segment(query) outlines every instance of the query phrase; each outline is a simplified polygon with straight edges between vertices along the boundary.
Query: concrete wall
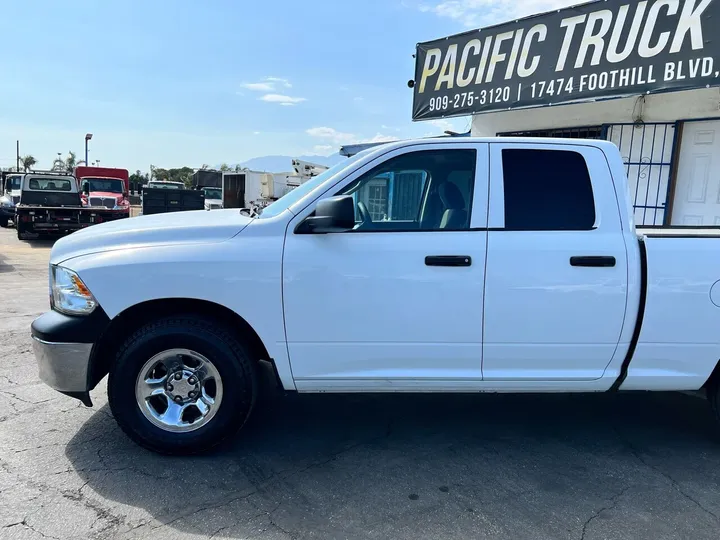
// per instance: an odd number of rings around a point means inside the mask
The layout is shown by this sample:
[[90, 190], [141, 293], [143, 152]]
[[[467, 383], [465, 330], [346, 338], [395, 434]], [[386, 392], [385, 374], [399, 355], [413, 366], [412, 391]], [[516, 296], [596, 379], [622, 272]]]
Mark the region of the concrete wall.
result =
[[[498, 133], [542, 129], [575, 127], [615, 123], [634, 122], [633, 108], [636, 116], [641, 110], [637, 97], [598, 102], [555, 106], [542, 108], [499, 112], [475, 115], [472, 121], [472, 136], [494, 136]], [[713, 117], [720, 117], [720, 88], [696, 90], [645, 96], [645, 103], [642, 109], [642, 117], [645, 122], [668, 122], [685, 119]]]

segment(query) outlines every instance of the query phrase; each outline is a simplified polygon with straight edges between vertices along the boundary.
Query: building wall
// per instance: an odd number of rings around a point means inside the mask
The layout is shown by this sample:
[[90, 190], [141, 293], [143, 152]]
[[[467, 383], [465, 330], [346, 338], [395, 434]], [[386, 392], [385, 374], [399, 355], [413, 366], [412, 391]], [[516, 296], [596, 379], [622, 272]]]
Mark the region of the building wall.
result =
[[563, 105], [532, 109], [498, 112], [474, 115], [472, 122], [472, 136], [494, 136], [499, 133], [540, 129], [574, 127], [605, 124], [633, 122], [642, 108], [642, 119], [646, 122], [674, 122], [678, 120], [712, 117], [720, 117], [720, 89], [713, 88], [645, 96], [645, 104], [638, 103], [638, 97], [609, 100], [599, 102]]
[[[586, 132], [610, 140], [618, 146], [627, 171], [629, 195], [634, 207], [636, 223], [643, 225], [659, 225], [695, 223], [706, 225], [705, 221], [720, 215], [720, 193], [717, 197], [717, 205], [707, 203], [692, 216], [668, 211], [674, 193], [674, 203], [681, 202], [693, 185], [710, 182], [705, 176], [694, 174], [679, 174], [673, 177], [683, 139], [677, 131], [683, 126], [681, 121], [714, 118], [720, 118], [720, 88], [711, 88], [646, 96], [587, 103], [474, 115], [472, 123], [472, 136], [494, 136], [498, 134], [558, 129], [603, 126], [602, 130], [587, 130], [568, 132], [552, 136], [587, 137]], [[687, 170], [687, 164], [682, 159], [694, 159], [694, 151], [679, 160], [680, 171]], [[716, 129], [720, 122], [703, 122], [702, 129]], [[712, 156], [704, 158], [720, 162], [720, 152], [713, 151]], [[699, 151], [707, 153], [709, 147], [702, 147]]]

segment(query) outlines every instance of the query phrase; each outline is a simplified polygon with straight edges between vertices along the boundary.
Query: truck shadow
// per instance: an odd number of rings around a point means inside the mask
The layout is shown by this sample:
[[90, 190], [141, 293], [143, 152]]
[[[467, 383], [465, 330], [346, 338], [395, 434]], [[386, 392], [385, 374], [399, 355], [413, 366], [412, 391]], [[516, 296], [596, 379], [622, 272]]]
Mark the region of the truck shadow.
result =
[[66, 455], [88, 487], [105, 499], [144, 510], [156, 521], [122, 521], [117, 532], [136, 527], [140, 536], [163, 525], [184, 533], [239, 538], [265, 531], [274, 537], [444, 537], [477, 536], [478, 519], [509, 537], [578, 537], [582, 523], [630, 489], [642, 494], [625, 502], [641, 515], [673, 524], [688, 522], [688, 505], [702, 513], [686, 496], [717, 517], [720, 512], [720, 449], [714, 421], [705, 400], [685, 394], [501, 395], [285, 395], [275, 391], [260, 401], [251, 420], [237, 437], [209, 455], [181, 458], [155, 455], [134, 445], [119, 431], [106, 406], [88, 420], [66, 447]]
[[33, 239], [23, 240], [26, 245], [34, 249], [48, 249], [52, 248], [56, 241], [63, 237], [61, 236], [53, 236], [51, 237], [42, 237]]
[[0, 273], [9, 273], [14, 271], [15, 267], [12, 265], [6, 262], [7, 258], [7, 257], [1, 254], [0, 255]]

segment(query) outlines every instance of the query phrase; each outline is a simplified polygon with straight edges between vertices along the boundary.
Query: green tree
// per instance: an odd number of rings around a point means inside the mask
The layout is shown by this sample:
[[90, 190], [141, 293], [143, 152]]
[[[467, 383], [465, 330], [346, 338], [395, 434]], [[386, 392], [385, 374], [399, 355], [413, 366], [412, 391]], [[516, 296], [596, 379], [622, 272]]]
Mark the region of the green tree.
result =
[[139, 170], [135, 170], [137, 171], [129, 176], [130, 188], [135, 191], [139, 191], [140, 187], [147, 184], [149, 180], [149, 177], [147, 173], [143, 173]]
[[38, 163], [35, 157], [31, 155], [27, 155], [21, 158], [21, 160], [22, 167], [23, 167], [25, 172], [27, 172]]
[[218, 169], [222, 172], [227, 172], [231, 170], [231, 167], [226, 163], [224, 163], [220, 165], [220, 169]]
[[168, 176], [168, 170], [161, 168], [155, 167], [153, 170], [153, 179], [156, 180], [162, 181], [166, 181], [169, 179]]
[[76, 153], [72, 151], [68, 151], [68, 155], [65, 159], [65, 165], [66, 171], [72, 173], [78, 164], [77, 161]]

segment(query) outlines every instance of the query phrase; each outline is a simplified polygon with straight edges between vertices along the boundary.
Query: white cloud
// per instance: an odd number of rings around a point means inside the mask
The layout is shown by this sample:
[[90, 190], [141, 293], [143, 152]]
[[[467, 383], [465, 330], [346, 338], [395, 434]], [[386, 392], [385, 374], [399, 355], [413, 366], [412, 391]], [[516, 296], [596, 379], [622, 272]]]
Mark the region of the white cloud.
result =
[[449, 120], [441, 119], [437, 119], [429, 121], [429, 125], [430, 124], [438, 128], [443, 131], [450, 130], [454, 130], [454, 126]]
[[260, 100], [273, 103], [278, 103], [284, 106], [291, 106], [303, 102], [308, 100], [302, 97], [293, 97], [285, 95], [277, 94], [267, 94], [258, 99]]
[[398, 140], [398, 138], [394, 136], [386, 135], [379, 133], [377, 133], [374, 137], [369, 140], [363, 141], [361, 142], [369, 142], [373, 143], [378, 142], [390, 142]]
[[315, 145], [313, 148], [313, 152], [317, 153], [318, 154], [325, 155], [329, 153], [332, 153], [336, 148], [335, 146], [331, 145]]
[[431, 12], [441, 17], [452, 19], [467, 27], [480, 27], [489, 25], [565, 7], [579, 3], [579, 0], [445, 0], [438, 3], [417, 5], [418, 9], [423, 12]]
[[306, 130], [306, 133], [312, 137], [324, 139], [331, 141], [336, 144], [349, 144], [357, 140], [357, 136], [354, 134], [341, 132], [329, 127], [315, 127]]
[[259, 131], [254, 131], [253, 134], [255, 135], [259, 135], [262, 133]]
[[353, 133], [340, 132], [330, 127], [316, 127], [306, 130], [306, 133], [312, 137], [322, 139], [332, 143], [336, 146], [372, 142], [388, 142], [397, 140], [397, 137], [380, 133], [376, 133], [374, 137], [369, 137], [359, 136]]
[[275, 90], [274, 85], [269, 82], [261, 82], [257, 83], [243, 83], [241, 86], [246, 89], [256, 91], [261, 91], [270, 92]]
[[286, 88], [292, 88], [292, 85], [287, 79], [275, 77], [266, 77], [265, 80], [272, 84], [276, 83], [285, 87]]
[[258, 82], [246, 83], [241, 84], [241, 87], [251, 91], [268, 92], [277, 92], [279, 87], [292, 88], [292, 84], [287, 79], [275, 77], [265, 77], [263, 81]]

